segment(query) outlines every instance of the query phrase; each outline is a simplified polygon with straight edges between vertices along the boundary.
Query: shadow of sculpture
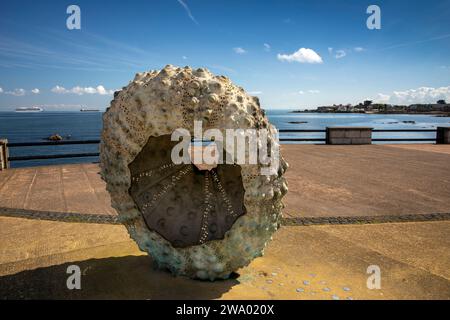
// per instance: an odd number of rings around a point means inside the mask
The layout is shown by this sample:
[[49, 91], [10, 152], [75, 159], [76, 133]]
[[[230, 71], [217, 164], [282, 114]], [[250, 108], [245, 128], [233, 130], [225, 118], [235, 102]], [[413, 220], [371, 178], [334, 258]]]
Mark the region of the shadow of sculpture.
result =
[[[95, 259], [73, 262], [30, 270], [0, 277], [0, 299], [7, 299], [214, 299], [219, 298], [239, 282], [233, 279], [212, 282], [192, 280], [184, 277], [176, 277], [165, 271], [155, 269], [149, 256], [126, 256], [113, 258]], [[81, 289], [68, 290], [66, 282], [69, 275], [66, 268], [71, 265], [79, 265], [81, 272]]]

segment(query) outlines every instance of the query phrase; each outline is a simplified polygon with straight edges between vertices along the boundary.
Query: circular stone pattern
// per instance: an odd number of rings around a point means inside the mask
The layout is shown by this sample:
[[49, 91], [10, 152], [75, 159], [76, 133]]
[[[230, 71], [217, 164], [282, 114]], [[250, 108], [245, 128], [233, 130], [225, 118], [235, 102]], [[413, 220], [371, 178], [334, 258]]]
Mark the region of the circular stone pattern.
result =
[[287, 193], [287, 184], [283, 177], [287, 164], [281, 155], [272, 175], [262, 175], [261, 170], [269, 165], [257, 164], [242, 164], [233, 159], [233, 163], [221, 164], [209, 170], [201, 170], [193, 164], [174, 164], [171, 160], [171, 150], [177, 142], [170, 139], [172, 133], [179, 128], [183, 128], [194, 134], [194, 121], [202, 121], [203, 130], [218, 129], [225, 138], [225, 129], [268, 129], [268, 141], [257, 141], [259, 147], [263, 143], [277, 145], [276, 130], [267, 120], [257, 98], [250, 96], [241, 88], [234, 85], [227, 77], [214, 75], [202, 68], [194, 70], [189, 67], [180, 68], [169, 65], [162, 70], [138, 73], [130, 84], [114, 94], [114, 99], [103, 116], [102, 141], [100, 147], [101, 173], [111, 197], [111, 203], [118, 213], [120, 219], [141, 250], [148, 252], [159, 267], [168, 269], [175, 274], [202, 279], [225, 279], [234, 271], [246, 265], [254, 258], [262, 255], [265, 246], [279, 226], [282, 206], [281, 198]]

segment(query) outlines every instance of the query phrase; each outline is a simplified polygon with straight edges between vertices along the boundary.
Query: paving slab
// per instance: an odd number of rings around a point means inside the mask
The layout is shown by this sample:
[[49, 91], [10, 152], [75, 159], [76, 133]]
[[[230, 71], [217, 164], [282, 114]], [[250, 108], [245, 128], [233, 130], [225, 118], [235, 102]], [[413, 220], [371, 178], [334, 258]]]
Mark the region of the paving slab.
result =
[[[287, 175], [290, 190], [286, 198], [285, 221], [291, 221], [276, 233], [263, 258], [256, 259], [247, 267], [237, 271], [237, 275], [229, 280], [211, 283], [173, 277], [167, 272], [154, 269], [151, 258], [139, 251], [123, 226], [114, 224], [116, 214], [110, 206], [110, 199], [98, 174], [98, 164], [84, 164], [12, 169], [0, 171], [0, 298], [59, 298], [63, 299], [102, 298], [177, 299], [450, 299], [450, 222], [447, 217], [450, 212], [450, 146], [350, 146], [282, 145], [283, 154], [291, 165]], [[79, 265], [83, 274], [82, 291], [71, 291], [66, 288], [66, 268], [73, 263]], [[366, 271], [369, 265], [379, 265], [382, 275], [381, 290], [369, 290], [366, 285], [368, 275]], [[379, 217], [383, 224], [362, 224], [365, 218]], [[303, 226], [297, 224], [297, 218], [308, 219], [319, 225]], [[393, 220], [417, 222], [388, 223]]]
[[67, 213], [67, 212], [93, 214], [103, 214], [116, 215], [115, 210], [111, 208], [109, 195], [105, 188], [105, 184], [100, 177], [98, 164], [88, 163], [84, 164], [60, 165], [11, 169], [0, 172], [0, 207], [23, 209], [33, 211], [43, 211]]
[[[282, 145], [282, 152], [291, 166], [286, 175], [289, 185], [289, 192], [284, 200], [286, 216], [302, 217], [365, 216], [446, 213], [450, 213], [450, 145], [376, 145], [354, 146], [300, 145]], [[116, 214], [110, 205], [110, 198], [98, 173], [100, 168], [96, 164], [67, 165], [14, 169], [0, 171], [0, 207], [59, 212], [67, 212], [97, 214]]]
[[286, 205], [285, 213], [290, 216], [359, 216], [446, 213], [450, 212], [450, 145], [435, 146], [431, 152], [429, 147], [406, 148], [401, 146], [370, 145], [356, 146], [304, 145], [282, 145], [282, 151], [290, 165], [286, 175], [289, 185], [289, 192], [284, 201]]
[[[449, 221], [374, 225], [282, 227], [267, 248], [264, 257], [256, 259], [247, 267], [241, 269], [229, 280], [212, 282], [191, 280], [183, 277], [174, 277], [166, 271], [155, 269], [150, 258], [138, 250], [134, 242], [129, 239], [125, 228], [119, 225], [101, 225], [43, 221], [4, 217], [0, 217], [0, 298], [101, 299], [332, 299], [450, 299], [450, 246], [448, 237], [450, 226]], [[82, 272], [81, 290], [67, 290], [67, 266], [77, 264]], [[367, 288], [367, 268], [371, 265], [379, 265], [381, 272], [381, 290], [371, 290]]]

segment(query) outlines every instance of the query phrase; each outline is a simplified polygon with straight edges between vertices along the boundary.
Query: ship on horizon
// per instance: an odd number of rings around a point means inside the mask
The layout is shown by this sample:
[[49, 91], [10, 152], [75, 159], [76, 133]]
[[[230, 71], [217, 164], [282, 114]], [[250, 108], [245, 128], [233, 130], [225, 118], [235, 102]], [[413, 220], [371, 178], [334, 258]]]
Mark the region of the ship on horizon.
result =
[[81, 107], [80, 112], [98, 112], [101, 110], [97, 109], [82, 108]]
[[40, 107], [32, 106], [34, 107], [20, 107], [15, 109], [16, 112], [40, 112], [44, 111], [44, 109]]

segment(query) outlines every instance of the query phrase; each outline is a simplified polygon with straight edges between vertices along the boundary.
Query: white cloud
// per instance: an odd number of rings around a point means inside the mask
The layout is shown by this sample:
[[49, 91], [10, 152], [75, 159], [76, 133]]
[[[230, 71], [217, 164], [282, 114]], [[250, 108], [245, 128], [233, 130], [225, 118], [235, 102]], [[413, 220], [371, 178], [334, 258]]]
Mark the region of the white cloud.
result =
[[188, 59], [186, 55], [185, 57], [183, 54], [182, 58], [183, 60], [187, 60]]
[[54, 93], [68, 93], [68, 89], [67, 91], [65, 88], [58, 85], [56, 86], [50, 90]]
[[335, 56], [336, 59], [340, 59], [345, 57], [347, 54], [345, 50], [337, 50]]
[[191, 12], [190, 9], [186, 3], [182, 0], [178, 0], [179, 4], [184, 8], [188, 16], [194, 23], [198, 25], [199, 24], [194, 17]]
[[359, 53], [365, 51], [366, 51], [366, 49], [362, 47], [355, 47], [352, 49], [344, 49], [334, 50], [334, 48], [332, 47], [328, 47], [328, 52], [329, 54], [334, 56], [337, 59], [341, 59], [345, 57], [350, 53], [354, 51], [354, 52]]
[[17, 88], [19, 89], [14, 89], [13, 91], [9, 91], [3, 92], [6, 94], [16, 96], [24, 96], [26, 93], [27, 92], [23, 89], [21, 88]]
[[93, 94], [97, 93], [97, 92], [96, 88], [90, 87], [83, 87], [77, 86], [66, 92], [68, 93], [72, 93], [80, 95], [87, 94]]
[[450, 86], [446, 87], [441, 87], [437, 88], [429, 87], [422, 87], [415, 89], [411, 89], [403, 91], [395, 91], [391, 94], [387, 94], [379, 93], [375, 101], [378, 102], [394, 104], [404, 104], [427, 103], [436, 103], [437, 100], [443, 99], [450, 102]]
[[244, 54], [248, 52], [244, 49], [240, 47], [236, 47], [232, 49], [234, 50], [233, 51], [238, 54]]
[[[389, 103], [389, 101], [391, 97], [392, 96], [388, 95], [382, 93], [378, 93], [377, 98], [375, 100], [376, 102], [381, 103]], [[371, 99], [366, 99], [369, 100]]]
[[98, 94], [103, 95], [114, 94], [114, 91], [112, 90], [106, 90], [102, 85], [98, 85], [96, 89]]
[[74, 87], [71, 89], [67, 89], [61, 86], [58, 85], [53, 88], [50, 90], [54, 93], [61, 94], [75, 94], [79, 95], [88, 94], [111, 95], [114, 93], [114, 90], [108, 90], [103, 87], [105, 86], [100, 85], [94, 88], [95, 87], [82, 87], [78, 86]]
[[[7, 95], [18, 96], [23, 96], [27, 94], [27, 92], [25, 89], [21, 88], [17, 88], [11, 91], [4, 91], [3, 88], [0, 88], [0, 93], [3, 93]], [[40, 90], [36, 88], [31, 90], [30, 91], [30, 92], [36, 94], [40, 93]]]
[[319, 94], [320, 92], [320, 90], [312, 89], [310, 90], [306, 90], [308, 91], [301, 90], [297, 92], [297, 93], [301, 95], [308, 94]]
[[248, 94], [253, 95], [259, 95], [263, 93], [262, 91], [251, 91], [249, 92], [248, 93]]
[[277, 56], [278, 60], [282, 61], [293, 62], [306, 63], [315, 64], [319, 64], [323, 63], [323, 61], [321, 57], [313, 50], [308, 48], [300, 48], [299, 50], [291, 54], [278, 54]]
[[271, 46], [269, 44], [265, 43], [263, 44], [264, 46], [264, 50], [268, 52], [271, 50]]

